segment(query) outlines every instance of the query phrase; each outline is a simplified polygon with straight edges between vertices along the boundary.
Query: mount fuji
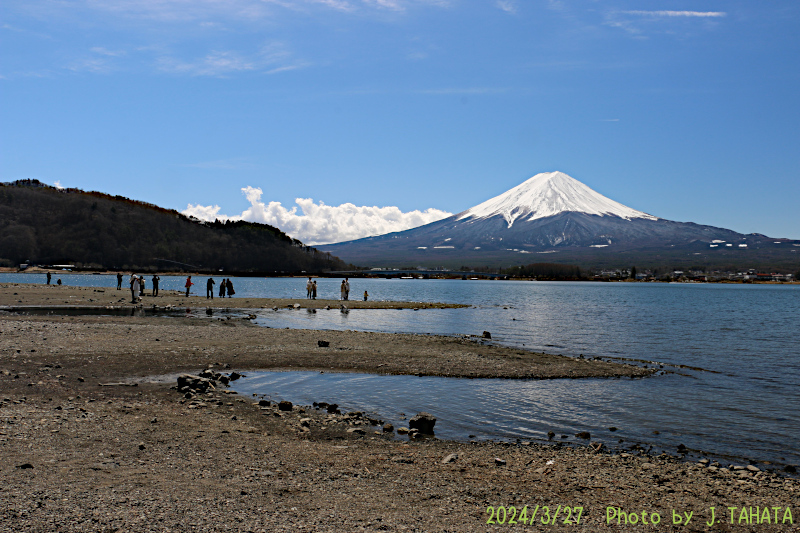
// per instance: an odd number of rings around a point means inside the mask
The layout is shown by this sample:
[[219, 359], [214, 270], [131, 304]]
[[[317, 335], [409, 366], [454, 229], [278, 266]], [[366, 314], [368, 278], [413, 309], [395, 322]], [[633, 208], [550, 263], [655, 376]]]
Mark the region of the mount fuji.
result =
[[[758, 234], [745, 235], [724, 228], [666, 220], [626, 206], [600, 194], [579, 181], [561, 172], [549, 172], [538, 174], [504, 193], [448, 218], [404, 231], [317, 247], [352, 263], [367, 266], [425, 265], [429, 266], [484, 265], [503, 266], [537, 262], [566, 262], [598, 267], [627, 265], [635, 261], [638, 265], [735, 265], [767, 261], [798, 261], [800, 241], [777, 240]], [[552, 254], [534, 256], [524, 254]]]

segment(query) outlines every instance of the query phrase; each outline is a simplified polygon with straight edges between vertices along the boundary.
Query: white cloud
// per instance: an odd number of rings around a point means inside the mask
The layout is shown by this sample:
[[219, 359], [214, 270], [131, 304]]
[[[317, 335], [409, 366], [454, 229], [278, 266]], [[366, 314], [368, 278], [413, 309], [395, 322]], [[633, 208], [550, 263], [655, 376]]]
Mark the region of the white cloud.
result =
[[496, 5], [502, 10], [510, 14], [516, 14], [517, 8], [516, 2], [512, 0], [497, 0]]
[[722, 17], [726, 16], [726, 12], [708, 12], [686, 11], [671, 11], [663, 10], [655, 11], [633, 10], [628, 11], [623, 11], [622, 13], [633, 15], [649, 16], [654, 17], [699, 17], [703, 18], [714, 17]]
[[289, 235], [311, 245], [338, 242], [409, 229], [445, 218], [452, 213], [433, 208], [403, 212], [397, 207], [357, 206], [348, 202], [337, 206], [328, 206], [322, 202], [316, 203], [310, 198], [296, 198], [296, 205], [290, 209], [285, 208], [280, 202], [273, 201], [268, 203], [261, 201], [262, 188], [246, 187], [242, 191], [251, 205], [241, 215], [229, 216], [220, 214], [220, 206], [206, 206], [189, 204], [183, 214], [203, 220], [244, 220], [263, 223], [277, 227]]

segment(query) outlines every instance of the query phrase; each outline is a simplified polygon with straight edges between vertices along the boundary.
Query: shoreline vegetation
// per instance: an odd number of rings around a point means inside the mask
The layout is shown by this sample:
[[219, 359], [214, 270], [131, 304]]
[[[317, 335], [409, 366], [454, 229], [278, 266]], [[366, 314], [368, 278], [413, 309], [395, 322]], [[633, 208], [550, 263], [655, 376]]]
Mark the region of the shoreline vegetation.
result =
[[[0, 312], [0, 477], [0, 525], [19, 531], [441, 531], [508, 530], [508, 525], [486, 524], [502, 508], [505, 523], [514, 509], [518, 523], [525, 505], [527, 516], [554, 530], [654, 531], [653, 520], [674, 531], [794, 531], [800, 518], [800, 482], [763, 463], [729, 465], [681, 460], [678, 455], [648, 455], [643, 448], [612, 452], [590, 439], [571, 439], [569, 445], [529, 442], [459, 442], [401, 437], [353, 413], [337, 414], [307, 406], [278, 407], [235, 394], [224, 387], [189, 394], [154, 376], [200, 372], [207, 367], [225, 373], [262, 369], [344, 371], [474, 377], [523, 377], [528, 378], [645, 375], [652, 370], [626, 365], [525, 352], [461, 338], [365, 332], [274, 329], [254, 326], [246, 319], [79, 316], [29, 316]], [[92, 288], [0, 284], [0, 305], [41, 305], [44, 298], [102, 302]]]

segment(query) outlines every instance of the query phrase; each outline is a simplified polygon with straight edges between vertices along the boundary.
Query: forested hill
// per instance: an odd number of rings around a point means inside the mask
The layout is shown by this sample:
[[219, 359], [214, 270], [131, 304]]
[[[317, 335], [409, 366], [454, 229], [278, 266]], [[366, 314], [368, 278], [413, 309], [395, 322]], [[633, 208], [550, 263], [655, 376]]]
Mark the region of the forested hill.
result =
[[20, 180], [12, 183], [0, 183], [0, 266], [12, 266], [29, 261], [36, 264], [71, 264], [92, 268], [135, 270], [224, 270], [228, 272], [319, 272], [346, 268], [345, 264], [337, 258], [307, 246], [269, 225], [241, 221], [208, 223], [189, 218], [179, 212], [117, 196], [71, 189], [58, 189], [33, 180]]

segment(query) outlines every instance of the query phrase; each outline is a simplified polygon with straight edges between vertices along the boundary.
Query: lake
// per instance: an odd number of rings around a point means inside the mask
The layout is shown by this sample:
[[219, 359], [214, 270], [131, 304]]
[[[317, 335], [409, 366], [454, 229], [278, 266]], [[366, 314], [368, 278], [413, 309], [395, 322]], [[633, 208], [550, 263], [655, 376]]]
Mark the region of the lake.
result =
[[[490, 331], [495, 343], [566, 355], [648, 361], [663, 364], [667, 374], [644, 379], [576, 380], [481, 380], [295, 372], [252, 372], [236, 386], [242, 392], [262, 394], [303, 404], [319, 401], [335, 402], [348, 409], [370, 411], [397, 424], [423, 409], [437, 415], [437, 436], [451, 438], [545, 439], [550, 429], [574, 442], [574, 432], [588, 430], [594, 440], [625, 446], [636, 442], [673, 452], [679, 444], [717, 456], [744, 457], [784, 464], [800, 464], [800, 388], [797, 383], [800, 366], [800, 285], [784, 285], [537, 282], [470, 280], [352, 279], [351, 296], [368, 291], [371, 299], [467, 303], [473, 308], [433, 310], [352, 310], [347, 314], [331, 311], [258, 310], [256, 324], [273, 327], [379, 331], [463, 335]], [[305, 280], [297, 278], [233, 278], [238, 297], [305, 298]], [[58, 275], [68, 285], [115, 287], [114, 276]], [[319, 279], [319, 298], [337, 298], [340, 279]], [[45, 282], [42, 274], [0, 274], [0, 282]], [[181, 290], [185, 276], [162, 276], [161, 288]], [[225, 302], [235, 307], [236, 297]]]

